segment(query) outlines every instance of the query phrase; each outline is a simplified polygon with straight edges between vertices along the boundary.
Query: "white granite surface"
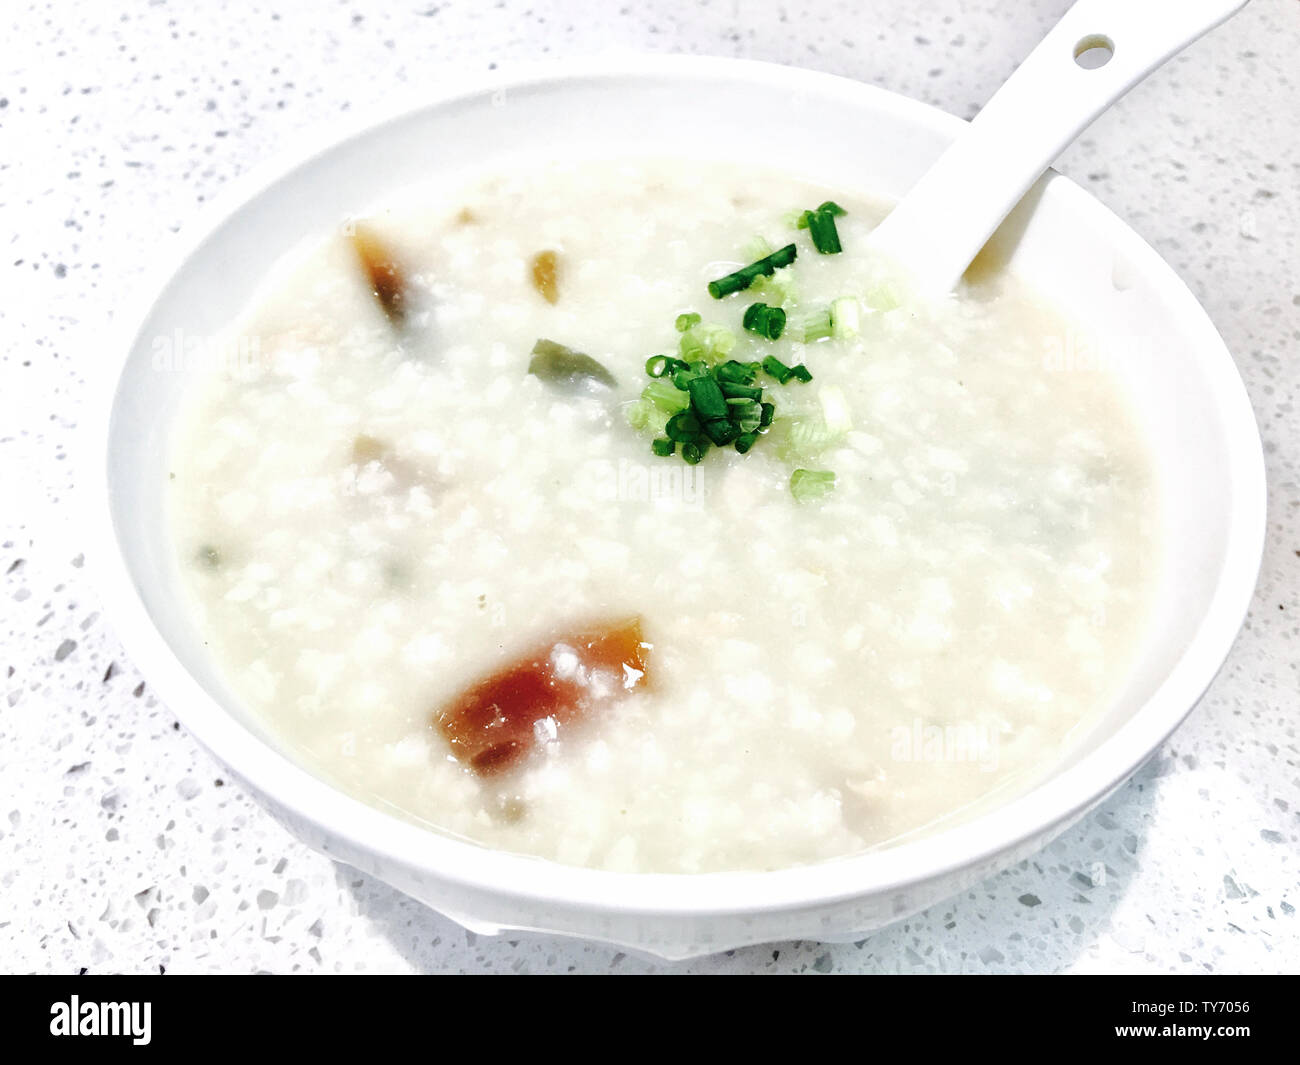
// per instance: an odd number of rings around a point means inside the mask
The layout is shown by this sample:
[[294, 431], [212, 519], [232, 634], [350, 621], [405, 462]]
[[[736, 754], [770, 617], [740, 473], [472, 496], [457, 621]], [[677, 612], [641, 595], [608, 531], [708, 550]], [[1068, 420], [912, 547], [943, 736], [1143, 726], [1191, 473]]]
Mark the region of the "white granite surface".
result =
[[1300, 431], [1294, 407], [1300, 395], [1300, 206], [1300, 11], [1292, 0], [1261, 0], [1138, 88], [1070, 150], [1060, 166], [1131, 222], [1186, 278], [1236, 354], [1265, 436], [1271, 496], [1268, 546], [1253, 610], [1227, 666], [1207, 697], [1151, 764], [1099, 810], [1042, 853], [967, 893], [856, 945], [776, 944], [678, 966], [657, 966], [607, 949], [532, 939], [478, 939], [390, 889], [307, 850], [274, 824], [176, 724], [116, 644], [81, 564], [87, 545], [74, 515], [76, 429], [87, 400], [86, 370], [156, 245], [231, 177], [269, 155], [288, 133], [466, 70], [621, 48], [750, 56], [848, 74], [970, 116], [1065, 8], [1068, 0], [768, 3], [727, 0], [596, 5], [565, 0], [315, 4], [304, 2], [26, 4], [16, 0], [0, 13], [0, 337], [0, 566], [4, 681], [0, 701], [0, 969], [23, 971], [644, 971], [731, 972], [1100, 971], [1274, 972], [1300, 970], [1300, 753], [1295, 726], [1300, 702]]

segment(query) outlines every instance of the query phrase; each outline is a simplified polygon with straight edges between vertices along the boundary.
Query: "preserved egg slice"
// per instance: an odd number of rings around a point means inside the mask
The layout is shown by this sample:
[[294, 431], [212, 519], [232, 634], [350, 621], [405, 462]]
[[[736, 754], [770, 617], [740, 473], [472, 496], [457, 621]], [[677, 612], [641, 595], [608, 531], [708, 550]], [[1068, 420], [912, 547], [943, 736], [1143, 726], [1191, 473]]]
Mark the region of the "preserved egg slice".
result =
[[448, 741], [455, 757], [481, 775], [491, 775], [511, 768], [541, 744], [566, 727], [602, 709], [646, 681], [648, 644], [644, 643], [639, 617], [591, 627], [553, 639], [510, 665], [477, 682], [438, 710], [433, 722]]
[[362, 224], [355, 224], [349, 235], [349, 239], [363, 269], [370, 289], [386, 315], [395, 326], [402, 326], [408, 310], [408, 287], [406, 277], [391, 250], [372, 230]]

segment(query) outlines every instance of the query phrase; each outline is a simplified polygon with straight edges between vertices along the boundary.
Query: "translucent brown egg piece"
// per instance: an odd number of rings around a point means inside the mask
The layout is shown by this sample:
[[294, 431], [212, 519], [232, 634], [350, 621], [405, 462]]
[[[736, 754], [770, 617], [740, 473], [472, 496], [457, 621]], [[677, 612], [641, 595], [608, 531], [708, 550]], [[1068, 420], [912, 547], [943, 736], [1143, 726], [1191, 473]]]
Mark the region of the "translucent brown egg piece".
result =
[[532, 263], [532, 278], [535, 289], [551, 304], [556, 304], [559, 297], [559, 283], [558, 279], [559, 265], [558, 254], [552, 250], [544, 250], [535, 256]]
[[408, 294], [406, 278], [390, 247], [367, 226], [356, 223], [347, 235], [365, 273], [371, 291], [387, 316], [396, 325], [401, 325], [405, 317]]
[[557, 732], [614, 702], [646, 681], [648, 648], [644, 641], [639, 617], [587, 627], [552, 639], [470, 687], [436, 711], [433, 722], [449, 743], [455, 757], [481, 775], [490, 776], [514, 767], [539, 745], [537, 723], [548, 719]]

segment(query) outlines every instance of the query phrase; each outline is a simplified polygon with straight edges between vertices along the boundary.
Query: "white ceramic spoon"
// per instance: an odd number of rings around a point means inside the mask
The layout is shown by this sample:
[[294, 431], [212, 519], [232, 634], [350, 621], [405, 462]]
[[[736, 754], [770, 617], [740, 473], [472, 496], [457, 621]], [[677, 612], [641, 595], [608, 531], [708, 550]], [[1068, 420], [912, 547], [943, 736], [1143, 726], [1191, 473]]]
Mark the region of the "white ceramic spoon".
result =
[[1097, 116], [1156, 68], [1242, 8], [1247, 0], [1078, 0], [985, 105], [961, 136], [922, 177], [871, 235], [871, 247], [892, 257], [911, 276], [918, 294], [938, 296], [950, 291], [999, 224], [1051, 163]]

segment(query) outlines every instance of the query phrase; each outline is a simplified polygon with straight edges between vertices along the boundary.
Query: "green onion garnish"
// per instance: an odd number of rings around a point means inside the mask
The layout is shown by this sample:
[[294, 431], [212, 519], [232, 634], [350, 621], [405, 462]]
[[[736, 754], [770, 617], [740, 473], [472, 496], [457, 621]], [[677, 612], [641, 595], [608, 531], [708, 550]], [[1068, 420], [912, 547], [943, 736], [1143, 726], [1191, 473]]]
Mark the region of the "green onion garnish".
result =
[[777, 269], [787, 266], [794, 261], [797, 255], [797, 250], [795, 244], [789, 244], [767, 256], [724, 277], [708, 283], [708, 291], [713, 298], [718, 299], [750, 287], [757, 278], [773, 274]]
[[679, 352], [684, 362], [700, 361], [706, 352], [703, 341], [693, 333], [693, 327], [682, 333], [679, 342]]
[[763, 392], [762, 387], [745, 384], [741, 384], [720, 380], [719, 386], [724, 396], [730, 401], [740, 399], [752, 400], [756, 401], [761, 399]]
[[654, 378], [659, 378], [670, 375], [687, 367], [687, 363], [671, 356], [659, 355], [650, 358], [645, 365], [645, 370], [648, 375]]
[[763, 360], [762, 367], [763, 371], [783, 385], [788, 382], [792, 374], [791, 369], [774, 356], [768, 356]]
[[750, 305], [745, 312], [742, 321], [743, 328], [769, 340], [776, 340], [782, 335], [786, 322], [786, 312], [781, 308], [759, 302]]
[[773, 356], [769, 356], [764, 359], [762, 369], [769, 375], [783, 385], [794, 379], [804, 383], [810, 382], [813, 378], [811, 373], [803, 363], [793, 367], [789, 367]]
[[807, 228], [817, 251], [823, 254], [834, 254], [842, 251], [835, 220], [836, 216], [846, 214], [845, 210], [832, 201], [827, 201], [815, 210], [804, 211], [797, 222], [798, 228]]
[[807, 503], [820, 500], [834, 490], [837, 475], [830, 471], [807, 470], [801, 468], [794, 471], [790, 480], [790, 489], [795, 500], [800, 503]]
[[695, 378], [689, 382], [688, 388], [693, 409], [700, 419], [705, 422], [718, 418], [726, 418], [728, 414], [727, 404], [717, 381], [711, 374]]
[[830, 309], [826, 308], [808, 315], [803, 320], [801, 325], [803, 342], [808, 343], [827, 338], [833, 335], [833, 323]]
[[858, 337], [860, 320], [858, 300], [853, 297], [840, 297], [831, 302], [829, 313], [833, 336], [837, 339], [852, 339]]
[[688, 364], [683, 368], [674, 372], [672, 379], [673, 384], [679, 389], [684, 391], [688, 389], [689, 382], [698, 377], [710, 373], [707, 364], [702, 361], [695, 361]]
[[730, 360], [716, 367], [714, 374], [720, 382], [742, 385], [748, 385], [752, 383], [756, 375], [756, 369], [754, 365]]
[[689, 406], [689, 397], [683, 390], [679, 389], [670, 381], [661, 379], [656, 379], [646, 386], [642, 393], [642, 399], [650, 403], [664, 414], [672, 414], [685, 409]]
[[732, 442], [741, 435], [742, 430], [725, 417], [709, 420], [705, 425], [705, 433], [714, 445], [723, 446]]
[[762, 426], [762, 415], [761, 406], [758, 402], [751, 400], [743, 400], [741, 401], [728, 401], [738, 404], [734, 407], [732, 418], [740, 431], [747, 434], [758, 431]]
[[628, 425], [635, 430], [640, 431], [645, 429], [649, 426], [655, 411], [654, 405], [643, 397], [626, 405], [624, 413]]
[[810, 218], [809, 231], [817, 251], [822, 254], [835, 254], [841, 252], [842, 248], [834, 218], [830, 213], [818, 212]]
[[698, 418], [690, 411], [681, 411], [668, 420], [665, 430], [666, 436], [671, 440], [686, 443], [698, 440], [701, 432], [701, 426]]
[[[736, 343], [736, 335], [723, 326], [705, 323], [699, 314], [687, 312], [678, 315], [674, 325], [679, 334], [679, 356], [655, 355], [645, 361], [645, 371], [650, 380], [639, 399], [625, 406], [628, 423], [652, 436], [651, 449], [656, 456], [667, 457], [678, 454], [690, 465], [700, 463], [711, 447], [733, 445], [739, 454], [746, 454], [769, 429], [777, 434], [778, 455], [788, 450], [799, 426], [787, 430], [787, 419], [776, 419], [776, 405], [765, 398], [765, 387], [758, 379], [761, 372], [783, 386], [792, 381], [811, 382], [814, 376], [802, 362], [791, 367], [771, 354], [758, 362], [727, 358]], [[795, 245], [789, 245], [708, 286], [715, 299], [741, 290], [779, 270], [788, 279], [788, 265], [797, 258]], [[797, 327], [806, 341], [833, 334], [847, 337], [856, 334], [858, 306], [854, 297], [841, 297], [831, 307], [815, 313]], [[788, 323], [786, 312], [779, 306], [760, 301], [750, 305], [741, 317], [744, 329], [768, 340], [779, 339]], [[834, 474], [799, 469], [790, 483], [797, 499], [820, 497], [833, 488]], [[814, 212], [805, 212], [804, 224], [813, 229], [845, 212], [829, 200]], [[830, 413], [845, 405], [837, 389], [821, 396]], [[842, 435], [841, 417], [837, 416], [836, 436]]]
[[720, 325], [696, 321], [688, 326], [681, 334], [679, 341], [679, 353], [686, 362], [711, 362], [727, 356], [736, 344], [736, 338], [732, 331]]
[[756, 295], [760, 295], [765, 301], [774, 306], [780, 306], [795, 300], [796, 288], [793, 275], [793, 267], [786, 267], [777, 270], [772, 275], [756, 278], [750, 290]]

